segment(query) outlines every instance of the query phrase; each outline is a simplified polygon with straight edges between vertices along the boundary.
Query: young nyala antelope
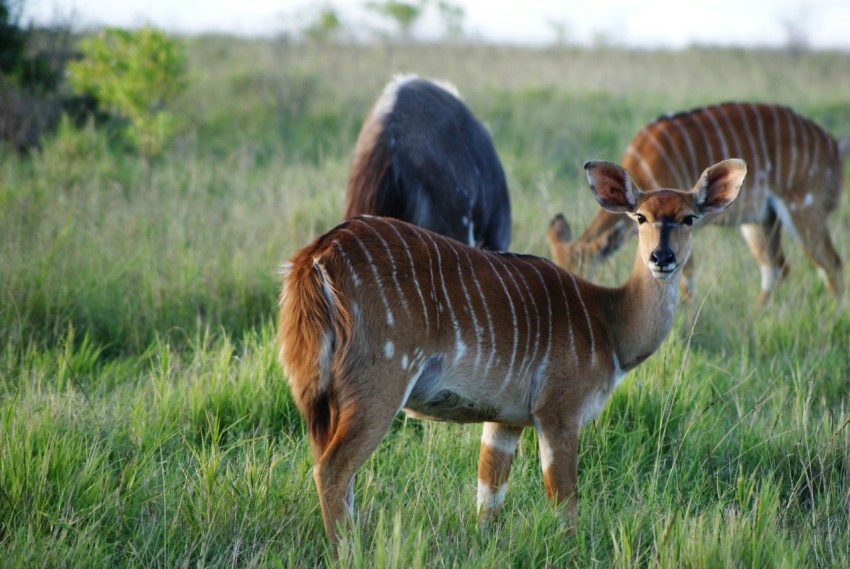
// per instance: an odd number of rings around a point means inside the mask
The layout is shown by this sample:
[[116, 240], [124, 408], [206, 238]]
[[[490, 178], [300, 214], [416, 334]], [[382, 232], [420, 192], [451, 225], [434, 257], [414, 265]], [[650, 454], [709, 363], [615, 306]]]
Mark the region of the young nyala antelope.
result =
[[354, 515], [353, 484], [355, 472], [377, 448], [400, 409], [415, 417], [443, 421], [484, 423], [479, 459], [478, 508], [482, 530], [502, 504], [511, 463], [522, 429], [532, 427], [536, 430], [546, 492], [554, 505], [563, 503], [564, 527], [573, 529], [577, 511], [578, 428], [598, 415], [624, 375], [656, 351], [673, 324], [680, 272], [690, 253], [692, 225], [704, 216], [721, 212], [736, 199], [747, 169], [743, 161], [730, 158], [705, 170], [693, 190], [661, 189], [641, 193], [626, 170], [610, 162], [592, 161], [585, 165], [592, 193], [608, 211], [627, 214], [637, 225], [639, 241], [632, 275], [621, 288], [607, 288], [582, 280], [540, 257], [482, 251], [407, 223], [381, 217], [359, 217], [348, 220], [297, 252], [285, 268], [279, 318], [280, 361], [289, 379], [294, 399], [305, 420], [315, 462], [313, 473], [328, 539], [336, 541], [339, 524]]

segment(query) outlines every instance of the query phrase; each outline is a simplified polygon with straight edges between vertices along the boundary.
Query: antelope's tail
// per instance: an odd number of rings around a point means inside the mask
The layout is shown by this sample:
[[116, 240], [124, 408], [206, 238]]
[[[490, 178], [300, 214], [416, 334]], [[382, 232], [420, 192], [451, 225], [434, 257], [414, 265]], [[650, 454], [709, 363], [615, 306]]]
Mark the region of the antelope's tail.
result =
[[305, 419], [309, 436], [317, 458], [322, 454], [330, 442], [335, 429], [337, 409], [332, 388], [332, 377], [336, 371], [341, 369], [351, 332], [352, 320], [347, 303], [343, 301], [328, 269], [328, 261], [315, 253], [315, 247], [308, 246], [297, 253], [289, 264], [284, 266], [278, 328], [279, 358], [290, 384], [295, 402]]

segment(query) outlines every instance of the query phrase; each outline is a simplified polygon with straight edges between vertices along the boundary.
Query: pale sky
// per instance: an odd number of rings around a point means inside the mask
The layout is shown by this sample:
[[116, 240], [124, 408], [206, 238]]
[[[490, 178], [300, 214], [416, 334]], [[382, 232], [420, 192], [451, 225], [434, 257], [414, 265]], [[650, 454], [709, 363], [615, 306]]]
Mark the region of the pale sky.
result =
[[[617, 45], [647, 47], [683, 47], [693, 44], [782, 47], [788, 43], [790, 30], [805, 38], [811, 47], [850, 50], [850, 0], [642, 0], [634, 1], [612, 0], [449, 0], [465, 10], [464, 29], [468, 36], [495, 41], [538, 44], [552, 43], [556, 39], [553, 23], [564, 28], [568, 42], [586, 44], [601, 41]], [[211, 31], [268, 36], [301, 28], [321, 6], [330, 5], [337, 8], [351, 34], [378, 27], [385, 23], [363, 7], [367, 0], [206, 0], [200, 3], [181, 0], [25, 0], [25, 20], [43, 24], [71, 19], [77, 29], [105, 25], [132, 27], [149, 24], [171, 31], [187, 33]], [[431, 9], [413, 31], [418, 38], [437, 38], [442, 30], [436, 11]]]

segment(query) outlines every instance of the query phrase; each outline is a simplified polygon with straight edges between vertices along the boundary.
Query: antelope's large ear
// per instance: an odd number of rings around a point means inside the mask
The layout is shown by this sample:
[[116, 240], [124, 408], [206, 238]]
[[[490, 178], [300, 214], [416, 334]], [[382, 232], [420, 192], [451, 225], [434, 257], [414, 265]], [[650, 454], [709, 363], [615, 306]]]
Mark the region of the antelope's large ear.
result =
[[706, 169], [694, 189], [697, 194], [697, 206], [701, 213], [713, 213], [722, 211], [734, 202], [738, 195], [747, 171], [747, 164], [741, 159], [729, 159], [720, 162]]
[[607, 210], [614, 213], [620, 213], [633, 212], [637, 204], [638, 190], [634, 187], [627, 171], [619, 165], [605, 161], [589, 161], [584, 166], [591, 189], [598, 203]]

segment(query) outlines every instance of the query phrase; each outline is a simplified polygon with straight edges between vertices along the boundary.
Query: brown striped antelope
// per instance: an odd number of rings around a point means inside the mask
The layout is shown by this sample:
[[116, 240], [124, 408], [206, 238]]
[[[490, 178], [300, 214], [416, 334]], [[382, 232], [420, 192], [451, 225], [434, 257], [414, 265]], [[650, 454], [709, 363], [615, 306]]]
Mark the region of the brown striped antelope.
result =
[[511, 236], [511, 210], [505, 174], [489, 133], [462, 101], [456, 88], [449, 83], [418, 78], [414, 75], [400, 75], [389, 82], [366, 118], [356, 142], [348, 183], [343, 219], [362, 214], [386, 216], [410, 222], [468, 244], [499, 251], [507, 250]]
[[502, 503], [514, 452], [522, 429], [531, 425], [536, 429], [546, 492], [554, 504], [564, 503], [565, 528], [572, 529], [577, 511], [578, 428], [596, 417], [623, 376], [657, 350], [672, 326], [678, 291], [676, 279], [691, 250], [691, 225], [705, 215], [721, 211], [735, 200], [747, 170], [744, 161], [728, 159], [705, 170], [692, 191], [665, 189], [641, 193], [624, 168], [610, 162], [589, 162], [584, 166], [596, 200], [609, 211], [628, 214], [638, 224], [638, 250], [630, 279], [620, 288], [601, 287], [576, 277], [542, 258], [476, 249], [415, 226], [389, 218], [359, 217], [346, 221], [295, 254], [285, 268], [279, 322], [280, 359], [298, 407], [305, 419], [315, 463], [313, 472], [327, 536], [335, 542], [338, 524], [353, 516], [353, 476], [385, 436], [395, 415], [402, 409], [414, 417], [451, 422], [484, 422], [479, 458], [478, 507], [482, 531]]
[[[838, 142], [815, 123], [782, 106], [750, 103], [723, 103], [660, 118], [641, 129], [632, 139], [621, 162], [641, 188], [678, 187], [697, 176], [706, 165], [734, 156], [745, 160], [751, 169], [736, 204], [723, 214], [704, 222], [739, 227], [761, 269], [760, 302], [767, 302], [775, 280], [783, 278], [788, 271], [781, 245], [781, 228], [798, 238], [804, 251], [820, 270], [832, 292], [840, 298], [843, 288], [842, 262], [834, 247], [825, 220], [837, 208], [843, 187], [843, 164]], [[630, 228], [625, 216], [600, 209], [576, 242], [569, 242], [569, 231], [562, 218], [555, 218], [549, 228], [549, 240], [552, 257], [561, 267], [583, 273], [617, 249]], [[684, 269], [683, 289], [687, 295], [693, 290], [692, 259]]]

